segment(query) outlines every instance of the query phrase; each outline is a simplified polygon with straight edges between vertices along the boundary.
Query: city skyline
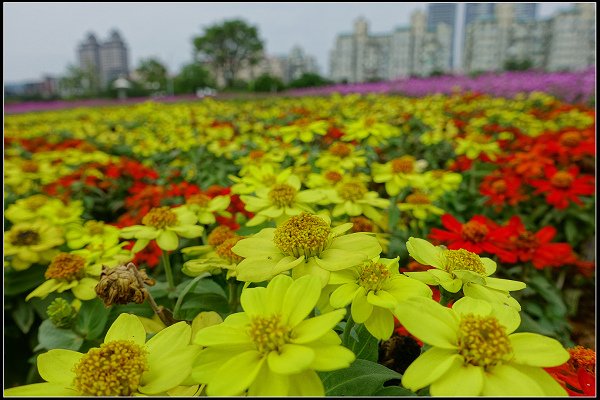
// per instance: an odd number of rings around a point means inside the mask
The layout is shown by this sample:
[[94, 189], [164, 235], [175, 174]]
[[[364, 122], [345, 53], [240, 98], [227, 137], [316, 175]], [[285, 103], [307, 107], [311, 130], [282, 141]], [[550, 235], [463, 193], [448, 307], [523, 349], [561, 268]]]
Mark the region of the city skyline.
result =
[[[372, 31], [376, 33], [408, 25], [411, 12], [418, 10], [426, 11], [428, 3], [393, 4], [389, 3], [349, 3], [340, 8], [341, 3], [207, 3], [200, 4], [182, 3], [145, 3], [142, 10], [139, 3], [56, 3], [49, 6], [44, 3], [4, 3], [4, 83], [38, 79], [45, 74], [62, 75], [69, 64], [77, 65], [76, 46], [88, 32], [106, 32], [117, 28], [126, 40], [131, 53], [131, 69], [137, 67], [141, 58], [154, 57], [165, 63], [171, 73], [177, 72], [184, 64], [192, 61], [192, 37], [201, 34], [203, 27], [231, 18], [241, 18], [258, 27], [268, 55], [287, 54], [295, 45], [299, 45], [310, 55], [315, 56], [321, 74], [328, 75], [329, 55], [337, 34], [351, 31], [354, 20], [361, 16], [369, 20]], [[538, 17], [545, 18], [573, 3], [540, 3]], [[464, 12], [464, 3], [459, 3], [459, 20]], [[29, 21], [35, 21], [34, 27]]]

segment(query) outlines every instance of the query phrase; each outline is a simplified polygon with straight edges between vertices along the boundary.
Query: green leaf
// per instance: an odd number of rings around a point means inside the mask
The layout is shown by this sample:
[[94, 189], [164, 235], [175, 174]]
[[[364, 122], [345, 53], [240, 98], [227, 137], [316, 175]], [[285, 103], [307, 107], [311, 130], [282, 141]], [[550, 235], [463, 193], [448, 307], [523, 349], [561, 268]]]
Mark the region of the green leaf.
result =
[[396, 396], [417, 396], [417, 394], [407, 389], [400, 386], [389, 386], [383, 388], [375, 393], [374, 396], [383, 396], [387, 397]]
[[362, 359], [374, 362], [377, 362], [379, 354], [379, 340], [371, 335], [363, 324], [359, 324], [354, 326], [354, 335], [352, 335], [347, 347], [352, 350], [358, 359]]
[[208, 293], [206, 294], [188, 294], [186, 297], [184, 302], [179, 311], [178, 316], [180, 319], [191, 320], [201, 311], [214, 311], [223, 314], [229, 313], [229, 305], [227, 299], [220, 295], [212, 293]]
[[325, 396], [371, 396], [383, 389], [384, 382], [394, 379], [402, 379], [400, 374], [372, 361], [357, 359], [349, 368], [328, 372], [318, 372], [325, 388]]
[[169, 294], [168, 287], [168, 283], [165, 281], [156, 281], [155, 285], [146, 287], [148, 291], [152, 296], [152, 297], [156, 299], [167, 296]]
[[574, 221], [570, 219], [566, 221], [565, 226], [565, 234], [567, 241], [567, 242], [572, 244], [577, 242], [577, 238], [579, 233], [578, 228]]
[[110, 309], [105, 307], [103, 303], [100, 299], [96, 298], [92, 300], [83, 302], [77, 316], [75, 325], [78, 332], [80, 332], [86, 339], [91, 340], [95, 339], [101, 336], [107, 323], [110, 312]]
[[19, 300], [15, 308], [11, 314], [15, 322], [19, 328], [24, 334], [28, 333], [35, 319], [34, 311], [32, 306], [24, 301], [20, 299]]
[[45, 268], [38, 265], [34, 265], [23, 271], [12, 271], [14, 270], [5, 271], [4, 278], [4, 296], [12, 296], [27, 292], [43, 283], [46, 280], [44, 276]]
[[[202, 279], [196, 284], [192, 290], [190, 290], [189, 294], [214, 294], [219, 295], [226, 298], [227, 295], [223, 287], [211, 279]], [[187, 279], [179, 284], [173, 291], [169, 293], [169, 298], [178, 298], [183, 292], [192, 279]]]
[[83, 342], [83, 338], [75, 333], [71, 330], [67, 329], [56, 328], [50, 320], [44, 320], [39, 328], [38, 337], [39, 344], [34, 349], [34, 351], [45, 349], [49, 350], [58, 348], [60, 349], [79, 350]]

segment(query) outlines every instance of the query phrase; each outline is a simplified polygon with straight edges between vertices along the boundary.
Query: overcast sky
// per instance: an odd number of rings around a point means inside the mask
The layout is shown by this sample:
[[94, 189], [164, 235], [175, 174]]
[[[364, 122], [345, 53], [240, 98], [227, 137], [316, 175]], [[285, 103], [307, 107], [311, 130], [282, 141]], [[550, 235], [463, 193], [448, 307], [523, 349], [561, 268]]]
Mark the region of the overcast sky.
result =
[[[99, 40], [105, 40], [113, 27], [119, 30], [130, 51], [130, 67], [136, 67], [141, 58], [156, 57], [166, 64], [172, 74], [192, 60], [192, 38], [202, 33], [204, 27], [230, 18], [241, 18], [259, 27], [260, 36], [265, 41], [267, 53], [274, 55], [287, 54], [294, 45], [299, 45], [316, 58], [322, 74], [328, 74], [329, 54], [337, 34], [351, 31], [353, 20], [362, 15], [370, 22], [370, 31], [376, 33], [386, 33], [398, 26], [408, 25], [410, 14], [417, 9], [426, 10], [426, 3], [175, 3], [5, 3], [3, 4], [4, 62], [4, 82], [13, 82], [40, 79], [43, 74], [59, 75], [65, 72], [67, 64], [76, 64], [76, 48], [89, 32], [94, 32]], [[573, 3], [539, 3], [538, 12], [540, 17], [550, 16], [557, 10]]]

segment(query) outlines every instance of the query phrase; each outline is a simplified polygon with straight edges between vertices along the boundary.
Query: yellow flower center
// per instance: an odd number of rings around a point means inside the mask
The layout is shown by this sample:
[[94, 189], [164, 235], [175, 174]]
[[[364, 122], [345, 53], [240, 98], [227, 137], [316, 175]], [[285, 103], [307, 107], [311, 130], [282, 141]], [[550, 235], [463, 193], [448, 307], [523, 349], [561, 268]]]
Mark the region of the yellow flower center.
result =
[[359, 275], [358, 281], [359, 285], [366, 289], [368, 291], [370, 290], [375, 291], [380, 290], [383, 284], [391, 275], [391, 274], [387, 267], [381, 263], [370, 261], [364, 264], [363, 264], [360, 270]]
[[273, 239], [274, 243], [283, 253], [297, 257], [304, 256], [309, 257], [317, 255], [326, 248], [331, 229], [325, 221], [317, 216], [309, 214], [304, 213], [290, 218], [276, 228]]
[[83, 277], [84, 273], [84, 269], [86, 262], [85, 258], [78, 255], [63, 253], [59, 253], [52, 261], [45, 273], [46, 279], [60, 279], [70, 281], [77, 280]]
[[161, 207], [157, 208], [153, 208], [143, 217], [142, 222], [144, 225], [154, 227], [158, 229], [162, 229], [168, 226], [173, 225], [177, 223], [177, 215], [171, 211], [169, 207]]
[[582, 368], [589, 372], [593, 374], [595, 373], [596, 359], [596, 354], [594, 350], [586, 348], [582, 346], [576, 346], [568, 351], [571, 357], [568, 363], [572, 363], [575, 369]]
[[462, 225], [462, 230], [461, 234], [464, 240], [469, 240], [475, 242], [479, 242], [483, 240], [489, 231], [486, 225], [483, 224], [476, 221], [471, 221]]
[[32, 211], [36, 210], [42, 206], [47, 203], [48, 199], [46, 196], [39, 194], [30, 197], [25, 200], [24, 204], [27, 209]]
[[250, 323], [249, 334], [255, 344], [258, 351], [265, 355], [272, 351], [280, 351], [282, 346], [289, 342], [290, 336], [291, 328], [283, 324], [279, 315], [270, 315], [272, 316], [264, 317], [259, 316], [252, 318]]
[[231, 248], [240, 240], [244, 238], [240, 236], [236, 236], [227, 239], [222, 243], [217, 246], [215, 250], [218, 255], [222, 258], [232, 263], [237, 263], [241, 262], [244, 258], [232, 252]]
[[414, 193], [409, 195], [408, 195], [405, 200], [406, 203], [413, 204], [431, 204], [431, 201], [428, 196], [422, 193]]
[[353, 224], [352, 231], [355, 232], [373, 232], [374, 228], [373, 223], [367, 218], [360, 216], [356, 217], [351, 217], [351, 221]]
[[277, 206], [281, 208], [286, 207], [290, 207], [293, 203], [295, 199], [297, 191], [292, 186], [285, 184], [275, 184], [272, 188], [268, 195], [270, 202]]
[[210, 204], [211, 198], [204, 194], [195, 194], [191, 196], [186, 200], [186, 204], [193, 204], [198, 205], [201, 207], [206, 207]]
[[468, 270], [479, 274], [485, 276], [485, 268], [480, 258], [477, 254], [471, 252], [464, 249], [460, 249], [458, 250], [445, 250], [444, 255], [446, 259], [445, 265], [445, 269], [448, 273], [452, 273], [455, 270]]
[[573, 176], [567, 172], [565, 171], [558, 171], [551, 179], [551, 184], [554, 186], [558, 188], [569, 188], [571, 185], [573, 181]]
[[250, 159], [255, 160], [260, 159], [265, 156], [265, 151], [259, 150], [251, 150], [248, 155]]
[[18, 246], [28, 246], [38, 244], [40, 241], [40, 237], [39, 233], [33, 230], [26, 229], [21, 231], [20, 229], [13, 233], [12, 232], [11, 244]]
[[432, 170], [431, 173], [434, 178], [439, 179], [443, 178], [446, 174], [446, 172], [445, 170], [441, 170], [437, 169], [439, 170]]
[[345, 183], [338, 187], [337, 191], [342, 199], [351, 201], [355, 201], [363, 198], [368, 191], [364, 184], [357, 182], [349, 182]]
[[104, 234], [105, 226], [104, 222], [100, 221], [96, 221], [90, 220], [92, 221], [88, 221], [84, 224], [90, 234], [95, 235], [100, 235]]
[[582, 140], [582, 136], [578, 132], [574, 131], [568, 131], [570, 132], [565, 132], [560, 138], [560, 142], [563, 146], [572, 147], [576, 147], [581, 141]]
[[494, 316], [480, 316], [469, 314], [462, 317], [459, 324], [458, 341], [458, 353], [464, 357], [465, 363], [485, 368], [489, 370], [503, 361], [509, 360], [512, 353], [512, 348], [505, 329]]
[[503, 180], [497, 180], [491, 185], [494, 192], [499, 193], [503, 193], [507, 190], [507, 186], [505, 181]]
[[414, 171], [415, 158], [411, 156], [404, 156], [399, 158], [398, 158], [391, 161], [391, 165], [393, 173], [410, 173]]
[[131, 341], [123, 340], [117, 340], [101, 344], [99, 348], [91, 348], [74, 367], [75, 377], [73, 384], [78, 392], [86, 396], [130, 396], [135, 393], [140, 385], [142, 374], [149, 369], [145, 349]]
[[333, 182], [337, 182], [341, 181], [343, 177], [339, 172], [333, 171], [327, 171], [324, 175], [325, 178], [329, 181]]
[[329, 148], [329, 152], [333, 155], [343, 158], [348, 156], [350, 155], [352, 150], [350, 146], [343, 143], [335, 143]]
[[235, 234], [228, 226], [222, 225], [217, 227], [208, 235], [207, 239], [207, 243], [212, 246], [217, 246], [223, 243], [226, 240], [236, 236]]
[[21, 168], [23, 172], [27, 172], [34, 173], [39, 171], [39, 166], [36, 162], [28, 160], [27, 160], [22, 163]]

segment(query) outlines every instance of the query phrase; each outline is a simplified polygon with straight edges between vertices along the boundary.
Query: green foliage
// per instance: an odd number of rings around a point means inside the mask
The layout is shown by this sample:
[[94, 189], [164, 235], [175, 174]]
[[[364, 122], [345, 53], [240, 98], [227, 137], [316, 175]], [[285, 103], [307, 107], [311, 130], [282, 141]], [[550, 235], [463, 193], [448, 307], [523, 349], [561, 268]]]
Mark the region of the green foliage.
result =
[[203, 35], [195, 37], [193, 40], [194, 47], [197, 55], [212, 64], [216, 71], [222, 73], [224, 79], [227, 87], [231, 87], [235, 81], [237, 74], [244, 65], [255, 65], [260, 59], [263, 48], [263, 43], [259, 36], [257, 27], [248, 24], [242, 20], [234, 19], [236, 20], [227, 20], [220, 24], [214, 24], [204, 29]]
[[167, 86], [167, 69], [158, 59], [152, 58], [147, 58], [141, 60], [136, 71], [140, 78], [140, 82], [147, 90], [155, 91], [166, 90]]
[[529, 59], [513, 59], [515, 58], [506, 60], [503, 66], [504, 70], [509, 71], [522, 71], [531, 69], [533, 66], [533, 62]]
[[278, 92], [284, 89], [285, 87], [284, 83], [278, 78], [267, 74], [263, 74], [252, 82], [250, 86], [252, 91], [257, 92]]
[[298, 88], [315, 87], [327, 85], [333, 82], [315, 73], [304, 73], [298, 78], [290, 82], [288, 86], [291, 88]]
[[191, 63], [184, 66], [174, 80], [174, 90], [175, 94], [180, 94], [195, 93], [198, 88], [211, 87], [211, 88], [216, 86], [208, 70], [197, 63]]

